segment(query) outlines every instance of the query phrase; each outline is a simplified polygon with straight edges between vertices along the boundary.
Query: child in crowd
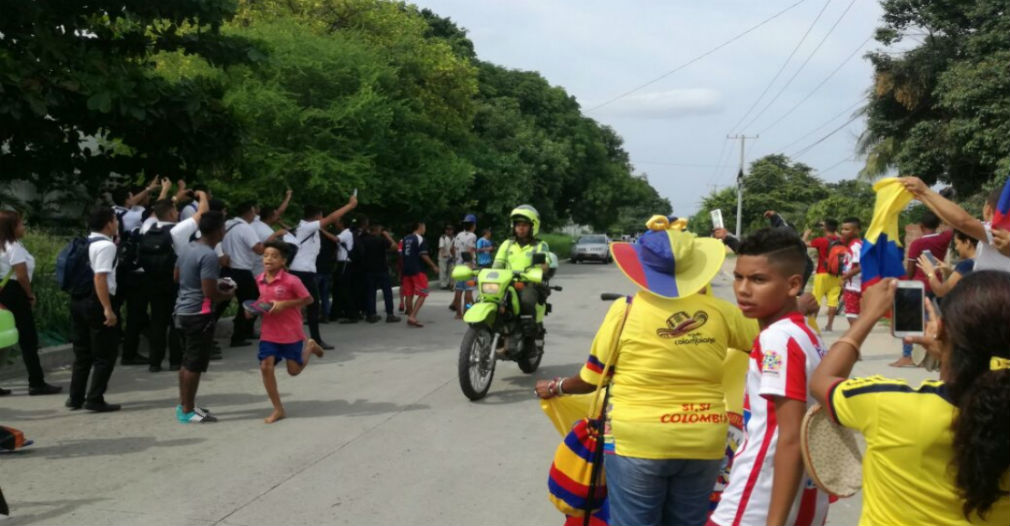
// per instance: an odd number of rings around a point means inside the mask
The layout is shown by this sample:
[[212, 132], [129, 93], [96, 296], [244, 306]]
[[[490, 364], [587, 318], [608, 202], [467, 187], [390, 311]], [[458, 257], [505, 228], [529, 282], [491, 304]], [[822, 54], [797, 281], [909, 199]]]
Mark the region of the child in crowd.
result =
[[860, 304], [862, 285], [861, 277], [860, 256], [862, 247], [861, 236], [861, 223], [859, 219], [854, 217], [850, 217], [843, 220], [840, 232], [842, 241], [848, 249], [841, 278], [843, 282], [843, 302], [846, 318], [851, 326], [854, 321], [860, 314]]
[[259, 296], [258, 302], [272, 303], [269, 311], [263, 314], [260, 343], [258, 356], [263, 383], [274, 409], [271, 415], [264, 420], [267, 424], [273, 423], [285, 417], [285, 412], [280, 400], [274, 369], [279, 361], [286, 360], [288, 374], [296, 377], [308, 364], [310, 355], [323, 356], [325, 352], [314, 339], [305, 340], [301, 308], [312, 303], [313, 298], [300, 279], [286, 271], [287, 247], [283, 242], [271, 241], [264, 244], [263, 262], [264, 273], [257, 277]]
[[806, 257], [806, 244], [795, 234], [783, 229], [764, 229], [756, 232], [740, 243], [734, 275], [734, 288], [739, 306], [746, 317], [758, 319], [761, 330], [752, 350], [747, 378], [745, 405], [751, 411], [746, 426], [746, 442], [736, 454], [729, 482], [709, 523], [718, 526], [768, 524], [793, 526], [820, 525], [825, 521], [829, 495], [818, 490], [804, 472], [800, 448], [801, 423], [808, 406], [814, 403], [808, 388], [809, 379], [824, 353], [822, 342], [797, 309], [797, 296], [801, 290]]

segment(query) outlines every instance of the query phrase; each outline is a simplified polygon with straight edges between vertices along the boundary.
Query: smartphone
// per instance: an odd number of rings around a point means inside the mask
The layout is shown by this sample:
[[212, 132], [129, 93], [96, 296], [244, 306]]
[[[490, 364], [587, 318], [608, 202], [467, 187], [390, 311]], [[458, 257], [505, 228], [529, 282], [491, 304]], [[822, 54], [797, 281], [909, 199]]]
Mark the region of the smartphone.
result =
[[921, 254], [925, 255], [928, 260], [935, 266], [939, 263], [936, 257], [932, 254], [930, 250], [924, 250]]
[[923, 283], [916, 280], [903, 280], [898, 283], [893, 305], [892, 332], [894, 337], [902, 338], [908, 336], [920, 336], [924, 334], [925, 318], [925, 292]]
[[357, 197], [358, 193], [358, 189], [356, 187], [353, 191], [353, 197]]
[[710, 212], [711, 219], [712, 223], [714, 229], [724, 229], [724, 223], [722, 214], [720, 209], [715, 209]]

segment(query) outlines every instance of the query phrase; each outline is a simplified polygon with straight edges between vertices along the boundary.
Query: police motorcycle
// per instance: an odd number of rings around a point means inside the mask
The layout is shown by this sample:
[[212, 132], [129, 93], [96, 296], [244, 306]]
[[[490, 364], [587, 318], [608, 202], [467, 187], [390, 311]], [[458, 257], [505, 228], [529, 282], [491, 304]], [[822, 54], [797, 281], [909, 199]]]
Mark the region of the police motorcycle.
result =
[[[463, 319], [469, 326], [462, 340], [458, 361], [458, 373], [460, 386], [465, 396], [474, 401], [486, 396], [492, 381], [497, 360], [514, 361], [525, 374], [532, 374], [539, 367], [544, 350], [544, 339], [546, 332], [543, 326], [543, 318], [551, 312], [551, 305], [545, 301], [551, 290], [561, 291], [562, 287], [548, 285], [557, 267], [557, 257], [552, 253], [538, 253], [532, 255], [532, 265], [524, 270], [501, 269], [484, 269], [476, 271], [465, 265], [455, 266], [451, 277], [457, 281], [475, 282], [478, 294], [473, 305], [466, 312]], [[543, 291], [535, 309], [536, 330], [534, 334], [525, 334], [520, 318], [519, 292], [525, 288], [540, 285]], [[545, 263], [549, 266], [546, 272], [543, 267]]]

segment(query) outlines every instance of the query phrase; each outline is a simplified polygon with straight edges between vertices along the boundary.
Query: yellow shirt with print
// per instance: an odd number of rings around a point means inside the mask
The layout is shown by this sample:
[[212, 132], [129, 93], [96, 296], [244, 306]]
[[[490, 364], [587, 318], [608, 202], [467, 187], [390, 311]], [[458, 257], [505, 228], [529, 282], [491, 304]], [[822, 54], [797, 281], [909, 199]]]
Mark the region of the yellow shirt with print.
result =
[[866, 378], [854, 378], [839, 383], [831, 392], [829, 399], [832, 413], [840, 424], [858, 431], [864, 435], [867, 447], [863, 460], [863, 505], [859, 524], [863, 526], [874, 525], [938, 524], [951, 525], [1010, 525], [1010, 480], [1005, 476], [1002, 482], [1002, 496], [993, 506], [984, 520], [975, 514], [969, 522], [962, 513], [962, 499], [958, 497], [950, 467], [953, 454], [951, 424], [958, 410], [948, 399], [943, 382], [926, 380], [916, 390], [902, 380], [874, 376]]
[[536, 253], [542, 253], [546, 254], [550, 251], [547, 243], [539, 240], [534, 240], [530, 243], [525, 245], [521, 245], [513, 239], [506, 240], [496, 253], [493, 263], [493, 268], [506, 268], [515, 271], [522, 271], [532, 266], [532, 256]]
[[[718, 459], [724, 456], [728, 423], [723, 385], [723, 365], [729, 348], [749, 349], [759, 332], [757, 321], [745, 319], [737, 307], [723, 300], [702, 294], [676, 299], [663, 299], [645, 292], [638, 292], [633, 299], [624, 329], [620, 336], [618, 354], [611, 379], [608, 439], [612, 439], [615, 452], [623, 456], [654, 459]], [[590, 356], [580, 373], [582, 380], [595, 385], [609, 356], [612, 341], [628, 306], [626, 301], [618, 300], [610, 308], [594, 339]]]

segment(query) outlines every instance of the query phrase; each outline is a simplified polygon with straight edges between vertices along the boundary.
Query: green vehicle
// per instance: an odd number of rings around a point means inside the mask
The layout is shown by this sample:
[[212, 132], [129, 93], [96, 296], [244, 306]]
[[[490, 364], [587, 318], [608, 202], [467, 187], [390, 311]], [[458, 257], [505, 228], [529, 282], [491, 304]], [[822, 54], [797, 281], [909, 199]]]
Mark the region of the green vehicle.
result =
[[[544, 338], [543, 319], [551, 310], [546, 298], [550, 290], [561, 291], [560, 286], [549, 286], [547, 282], [553, 269], [546, 275], [540, 265], [547, 262], [548, 254], [534, 254], [533, 259], [534, 266], [522, 271], [506, 269], [483, 269], [477, 272], [464, 265], [456, 266], [451, 274], [455, 281], [469, 281], [475, 278], [478, 295], [474, 303], [465, 313], [464, 320], [469, 327], [462, 341], [458, 363], [459, 382], [463, 393], [471, 400], [478, 400], [486, 396], [492, 381], [497, 360], [516, 361], [523, 373], [532, 374], [539, 367], [544, 349]], [[519, 290], [530, 286], [542, 286], [544, 291], [543, 300], [536, 305], [537, 334], [525, 335], [520, 320]]]

